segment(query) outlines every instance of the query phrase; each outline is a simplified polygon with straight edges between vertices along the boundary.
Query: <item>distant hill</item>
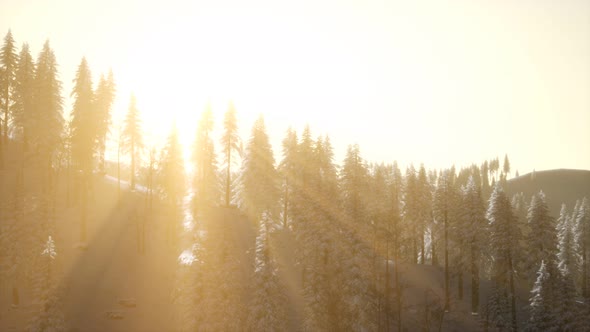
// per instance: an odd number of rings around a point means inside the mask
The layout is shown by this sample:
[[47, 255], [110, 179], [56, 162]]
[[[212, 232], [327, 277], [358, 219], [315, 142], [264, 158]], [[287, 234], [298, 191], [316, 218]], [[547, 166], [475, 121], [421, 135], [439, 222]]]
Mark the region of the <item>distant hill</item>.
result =
[[506, 192], [511, 196], [522, 191], [529, 200], [533, 194], [543, 190], [546, 196], [551, 215], [558, 217], [563, 202], [571, 212], [577, 199], [585, 197], [590, 198], [590, 170], [557, 169], [555, 170], [539, 171], [526, 174], [509, 180], [507, 184]]

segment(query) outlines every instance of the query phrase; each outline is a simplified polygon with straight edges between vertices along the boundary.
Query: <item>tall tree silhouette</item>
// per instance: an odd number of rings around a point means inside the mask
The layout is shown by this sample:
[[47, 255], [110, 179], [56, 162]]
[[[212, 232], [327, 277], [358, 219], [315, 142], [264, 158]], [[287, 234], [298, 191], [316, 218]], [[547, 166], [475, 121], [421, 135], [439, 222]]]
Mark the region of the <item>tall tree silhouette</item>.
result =
[[160, 192], [166, 205], [167, 213], [169, 217], [165, 227], [166, 231], [166, 240], [169, 245], [174, 240], [176, 232], [176, 226], [180, 217], [180, 210], [186, 187], [184, 183], [185, 179], [184, 164], [182, 154], [182, 149], [178, 137], [178, 129], [174, 123], [172, 129], [162, 153], [159, 163], [158, 175]]
[[131, 161], [130, 182], [131, 189], [135, 189], [136, 167], [136, 163], [143, 146], [143, 142], [141, 125], [141, 121], [138, 108], [137, 108], [135, 96], [132, 93], [130, 100], [129, 108], [126, 116], [122, 133], [122, 147], [125, 152], [129, 153]]
[[224, 158], [224, 162], [226, 166], [225, 189], [225, 202], [226, 206], [229, 206], [231, 199], [231, 176], [232, 152], [235, 152], [241, 155], [241, 143], [238, 133], [238, 129], [236, 115], [236, 111], [233, 103], [230, 103], [229, 107], [225, 114], [223, 123], [224, 131], [221, 139]]
[[213, 117], [209, 104], [201, 116], [197, 130], [197, 134], [194, 146], [193, 157], [193, 161], [195, 166], [195, 170], [193, 182], [195, 210], [198, 214], [218, 203], [220, 191], [218, 185], [218, 179], [216, 157], [214, 149], [214, 143], [211, 134], [213, 127]]
[[2, 107], [3, 116], [2, 131], [2, 138], [6, 143], [8, 135], [8, 128], [10, 111], [13, 101], [13, 96], [15, 84], [15, 76], [17, 65], [17, 58], [15, 42], [11, 32], [11, 30], [9, 30], [4, 39], [4, 43], [0, 51], [0, 99]]
[[[493, 261], [493, 294], [490, 300], [492, 304], [492, 315], [497, 322], [504, 322], [513, 330], [517, 330], [516, 302], [515, 285], [515, 262], [517, 261], [518, 245], [522, 237], [513, 212], [511, 204], [501, 186], [496, 184], [490, 198], [486, 216], [490, 226], [490, 234], [489, 243], [492, 251]], [[508, 314], [507, 309], [511, 310]]]
[[112, 70], [110, 70], [107, 78], [101, 75], [95, 94], [95, 118], [97, 127], [95, 141], [96, 139], [97, 149], [99, 160], [99, 169], [104, 172], [105, 162], [106, 140], [109, 133], [109, 128], [111, 121], [111, 112], [115, 97], [116, 89]]
[[30, 128], [33, 120], [34, 92], [35, 66], [33, 59], [30, 53], [28, 44], [24, 43], [18, 56], [18, 64], [15, 76], [15, 83], [14, 106], [12, 110], [13, 125], [16, 133], [22, 139], [22, 150], [23, 154], [27, 147], [30, 134]]
[[86, 58], [83, 57], [76, 73], [74, 81], [74, 86], [70, 96], [75, 98], [71, 115], [71, 133], [72, 155], [74, 165], [86, 175], [92, 171], [93, 153], [96, 134], [96, 121], [94, 111], [94, 93], [92, 89], [92, 84], [91, 73]]
[[254, 124], [249, 142], [246, 148], [245, 154], [242, 165], [241, 179], [240, 180], [242, 205], [253, 222], [257, 222], [264, 211], [270, 212], [271, 218], [275, 218], [273, 214], [277, 200], [278, 186], [278, 177], [277, 172], [274, 166], [274, 158], [273, 153], [266, 130], [263, 116], [261, 114]]
[[49, 41], [46, 41], [38, 57], [36, 66], [34, 88], [34, 113], [32, 117], [31, 134], [31, 147], [38, 162], [39, 166], [44, 173], [42, 177], [42, 186], [44, 190], [48, 190], [51, 182], [52, 174], [52, 164], [55, 153], [61, 142], [64, 125], [63, 112], [63, 103], [61, 95], [61, 83], [58, 78], [57, 63], [53, 50], [50, 47]]

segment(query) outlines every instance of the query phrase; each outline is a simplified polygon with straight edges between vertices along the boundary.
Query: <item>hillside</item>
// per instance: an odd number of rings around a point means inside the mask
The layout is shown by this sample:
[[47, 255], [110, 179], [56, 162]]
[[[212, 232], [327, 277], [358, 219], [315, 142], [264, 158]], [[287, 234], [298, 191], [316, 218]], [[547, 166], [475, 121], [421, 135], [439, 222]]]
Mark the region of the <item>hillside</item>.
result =
[[551, 214], [555, 217], [559, 215], [561, 204], [565, 203], [569, 209], [574, 207], [576, 200], [586, 197], [590, 198], [590, 170], [559, 169], [554, 170], [540, 171], [526, 174], [509, 180], [507, 186], [506, 191], [510, 196], [517, 193], [522, 192], [528, 198], [541, 190], [545, 193], [548, 206]]

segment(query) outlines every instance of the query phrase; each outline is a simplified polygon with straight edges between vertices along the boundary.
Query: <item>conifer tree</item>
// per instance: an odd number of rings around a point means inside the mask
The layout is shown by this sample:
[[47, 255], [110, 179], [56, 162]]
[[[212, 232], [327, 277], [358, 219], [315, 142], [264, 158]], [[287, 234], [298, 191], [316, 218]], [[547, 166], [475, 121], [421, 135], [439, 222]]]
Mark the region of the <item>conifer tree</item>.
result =
[[446, 170], [439, 176], [437, 186], [434, 195], [434, 209], [436, 217], [442, 225], [443, 230], [444, 256], [445, 286], [445, 300], [444, 309], [449, 311], [450, 305], [450, 291], [449, 284], [450, 278], [449, 274], [450, 270], [449, 261], [449, 253], [450, 249], [449, 240], [449, 230], [451, 229], [453, 221], [451, 219], [454, 215], [453, 207], [457, 198], [453, 182], [454, 170], [450, 169], [451, 170]]
[[92, 89], [92, 84], [91, 73], [86, 58], [83, 57], [76, 73], [76, 77], [73, 81], [74, 85], [71, 95], [74, 99], [73, 109], [71, 115], [71, 128], [72, 158], [77, 168], [82, 171], [84, 175], [88, 175], [92, 170], [93, 155], [95, 144], [95, 139], [97, 135], [96, 118], [94, 107], [94, 93]]
[[182, 156], [182, 149], [178, 137], [178, 131], [174, 123], [172, 129], [162, 153], [159, 164], [158, 174], [160, 191], [163, 199], [166, 205], [167, 212], [169, 219], [165, 227], [165, 233], [166, 241], [169, 245], [175, 238], [176, 230], [181, 214], [181, 209], [182, 201], [186, 188], [184, 184], [185, 175], [184, 170], [184, 164]]
[[7, 142], [10, 117], [10, 113], [14, 98], [13, 96], [15, 85], [15, 78], [18, 58], [16, 52], [16, 48], [14, 39], [10, 29], [5, 36], [3, 45], [0, 49], [0, 105], [2, 105], [3, 120], [2, 125], [2, 135], [3, 143]]
[[292, 198], [290, 197], [295, 189], [295, 179], [297, 172], [297, 162], [298, 140], [296, 131], [291, 128], [289, 128], [285, 137], [282, 142], [282, 155], [283, 157], [279, 165], [278, 170], [283, 180], [282, 186], [283, 190], [282, 205], [282, 210], [283, 226], [287, 227], [288, 225], [290, 205]]
[[271, 221], [266, 213], [263, 213], [262, 218], [259, 224], [259, 231], [256, 240], [255, 268], [254, 283], [254, 293], [251, 301], [248, 320], [248, 329], [252, 331], [283, 331], [287, 330], [286, 296], [283, 292], [284, 288], [279, 276], [277, 262], [273, 257], [270, 236]]
[[95, 139], [97, 148], [99, 163], [99, 169], [104, 173], [105, 162], [106, 142], [109, 131], [109, 127], [111, 123], [111, 113], [114, 102], [116, 91], [116, 87], [112, 70], [110, 70], [106, 78], [102, 74], [99, 80], [95, 96], [94, 107], [96, 122], [96, 135]]
[[214, 149], [214, 143], [211, 137], [211, 133], [213, 129], [213, 116], [209, 105], [206, 110], [202, 113], [198, 126], [196, 140], [194, 145], [193, 160], [195, 167], [195, 173], [193, 182], [194, 192], [195, 212], [200, 213], [218, 203], [220, 196], [219, 183], [218, 179], [216, 157]]
[[246, 148], [245, 155], [242, 164], [242, 171], [240, 176], [241, 196], [241, 205], [245, 210], [252, 221], [256, 222], [264, 211], [270, 211], [272, 216], [276, 206], [278, 189], [278, 176], [274, 164], [274, 158], [273, 153], [265, 127], [264, 119], [261, 115], [256, 121], [253, 127], [250, 139]]
[[50, 48], [49, 41], [46, 41], [37, 59], [34, 84], [34, 110], [32, 118], [30, 142], [32, 151], [38, 163], [36, 163], [43, 173], [42, 179], [42, 187], [44, 191], [49, 191], [52, 176], [53, 162], [56, 152], [61, 143], [64, 125], [64, 121], [62, 113], [63, 107], [63, 103], [61, 95], [61, 83], [58, 78], [57, 65], [56, 59], [53, 50]]
[[557, 254], [558, 260], [558, 266], [561, 272], [570, 274], [569, 270], [574, 272], [577, 268], [576, 252], [577, 252], [576, 244], [574, 240], [573, 227], [574, 226], [570, 217], [567, 212], [566, 205], [562, 204], [560, 215], [557, 221], [557, 241], [558, 250]]
[[[486, 216], [489, 223], [490, 231], [489, 243], [493, 258], [493, 291], [492, 298], [488, 300], [495, 305], [496, 311], [492, 313], [493, 319], [497, 322], [504, 322], [507, 326], [514, 330], [518, 329], [516, 313], [515, 282], [515, 265], [521, 233], [516, 223], [516, 219], [512, 210], [512, 207], [501, 186], [497, 184], [494, 189], [490, 198]], [[508, 308], [511, 309], [509, 313], [504, 310]]]
[[528, 224], [531, 230], [527, 239], [527, 246], [529, 250], [528, 259], [528, 265], [530, 270], [536, 270], [538, 262], [542, 261], [549, 262], [553, 260], [557, 252], [557, 237], [553, 218], [549, 215], [549, 211], [546, 202], [544, 193], [542, 191], [533, 196], [528, 210], [527, 218]]
[[131, 176], [130, 183], [131, 189], [135, 189], [135, 183], [137, 162], [140, 156], [140, 153], [143, 147], [142, 131], [141, 126], [141, 121], [138, 109], [136, 105], [136, 98], [132, 93], [129, 108], [126, 116], [122, 133], [122, 147], [125, 152], [129, 153], [131, 162], [130, 168], [131, 168], [130, 172]]
[[532, 295], [530, 299], [530, 318], [526, 330], [531, 331], [547, 331], [556, 330], [557, 327], [555, 323], [552, 310], [553, 308], [550, 300], [551, 296], [550, 290], [551, 286], [551, 276], [546, 267], [546, 263], [542, 261], [537, 273], [538, 277], [531, 292]]
[[510, 168], [510, 164], [507, 153], [505, 155], [503, 165], [503, 172], [505, 175], [506, 176], [510, 173], [511, 169]]
[[34, 332], [57, 331], [65, 331], [65, 322], [64, 315], [60, 307], [61, 303], [59, 291], [55, 286], [54, 281], [54, 261], [57, 255], [54, 241], [50, 235], [41, 253], [41, 258], [40, 262], [37, 266], [38, 270], [35, 282], [35, 288], [36, 300], [40, 305], [40, 309], [33, 318], [29, 326], [29, 330]]
[[[225, 202], [226, 206], [229, 206], [231, 199], [231, 189], [232, 177], [231, 168], [233, 160], [235, 160], [235, 154], [236, 152], [240, 156], [242, 152], [241, 142], [238, 133], [238, 128], [237, 124], [236, 111], [233, 103], [230, 103], [229, 107], [224, 116], [224, 120], [223, 124], [224, 130], [221, 140], [224, 159], [224, 163], [226, 167], [225, 186]], [[232, 160], [233, 155], [234, 159]]]
[[15, 75], [14, 105], [12, 112], [13, 125], [17, 135], [23, 141], [22, 150], [23, 155], [28, 145], [28, 138], [30, 134], [30, 129], [33, 119], [34, 93], [35, 65], [29, 50], [29, 45], [24, 43], [18, 57], [18, 64]]
[[462, 188], [461, 215], [462, 223], [464, 227], [463, 231], [469, 253], [469, 268], [471, 276], [471, 311], [475, 313], [479, 311], [479, 275], [481, 256], [481, 251], [483, 248], [483, 242], [487, 230], [485, 218], [485, 209], [480, 192], [472, 175], [468, 181], [467, 185]]
[[353, 226], [357, 232], [364, 231], [365, 221], [365, 208], [363, 200], [363, 194], [366, 188], [367, 174], [367, 170], [363, 160], [360, 155], [359, 146], [355, 144], [348, 147], [348, 148], [341, 172], [341, 183], [343, 195], [343, 200], [344, 208], [350, 218]]

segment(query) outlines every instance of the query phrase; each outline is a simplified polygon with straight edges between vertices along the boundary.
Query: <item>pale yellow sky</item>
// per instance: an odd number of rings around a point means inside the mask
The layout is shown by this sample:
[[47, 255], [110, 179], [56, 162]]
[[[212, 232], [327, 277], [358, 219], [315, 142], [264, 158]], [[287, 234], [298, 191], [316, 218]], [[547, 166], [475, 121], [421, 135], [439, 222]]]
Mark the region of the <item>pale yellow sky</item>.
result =
[[397, 160], [403, 165], [424, 162], [428, 168], [470, 164], [507, 153], [521, 174], [536, 169], [567, 168], [590, 169], [590, 1], [495, 1], [395, 1], [391, 0], [321, 1], [222, 0], [208, 1], [169, 0], [161, 1], [0, 0], [0, 35], [11, 29], [19, 45], [28, 41], [35, 56], [48, 37], [57, 56], [69, 115], [71, 82], [82, 55], [88, 58], [95, 80], [112, 66], [119, 90], [116, 108], [119, 117], [126, 109], [130, 91], [135, 92], [148, 129], [154, 138], [163, 136], [175, 116], [186, 141], [192, 141], [192, 130], [208, 99], [211, 103], [219, 126], [228, 101], [234, 99], [245, 140], [257, 114], [264, 113], [276, 152], [289, 124], [300, 130], [308, 122], [315, 134], [330, 134], [340, 162], [348, 143], [359, 143], [364, 158], [375, 162]]

